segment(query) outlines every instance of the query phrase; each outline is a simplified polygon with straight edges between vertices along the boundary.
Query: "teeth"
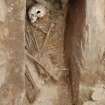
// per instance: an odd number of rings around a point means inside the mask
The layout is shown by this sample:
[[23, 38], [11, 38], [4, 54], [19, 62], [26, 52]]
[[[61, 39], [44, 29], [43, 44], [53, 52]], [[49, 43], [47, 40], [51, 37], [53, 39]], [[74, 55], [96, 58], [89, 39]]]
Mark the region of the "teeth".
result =
[[37, 21], [38, 17], [31, 19], [31, 23], [35, 23]]

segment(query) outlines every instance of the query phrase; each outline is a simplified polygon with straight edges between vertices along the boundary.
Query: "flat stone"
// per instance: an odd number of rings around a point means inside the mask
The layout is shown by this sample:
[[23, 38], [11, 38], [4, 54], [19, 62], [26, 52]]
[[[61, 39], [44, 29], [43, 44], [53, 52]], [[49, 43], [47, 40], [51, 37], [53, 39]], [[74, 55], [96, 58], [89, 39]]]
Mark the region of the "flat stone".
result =
[[94, 101], [88, 101], [83, 104], [84, 105], [105, 105], [105, 101], [104, 100], [102, 101], [98, 101], [92, 102]]
[[88, 101], [83, 104], [84, 105], [98, 105], [96, 103], [91, 101]]

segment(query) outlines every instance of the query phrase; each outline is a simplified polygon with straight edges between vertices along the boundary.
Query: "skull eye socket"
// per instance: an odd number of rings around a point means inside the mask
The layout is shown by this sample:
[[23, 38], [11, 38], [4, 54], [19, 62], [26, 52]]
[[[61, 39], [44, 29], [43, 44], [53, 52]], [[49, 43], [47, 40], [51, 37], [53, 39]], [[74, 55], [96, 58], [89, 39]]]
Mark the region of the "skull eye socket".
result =
[[32, 17], [34, 17], [34, 14], [31, 14]]
[[41, 13], [41, 11], [37, 11], [37, 14]]

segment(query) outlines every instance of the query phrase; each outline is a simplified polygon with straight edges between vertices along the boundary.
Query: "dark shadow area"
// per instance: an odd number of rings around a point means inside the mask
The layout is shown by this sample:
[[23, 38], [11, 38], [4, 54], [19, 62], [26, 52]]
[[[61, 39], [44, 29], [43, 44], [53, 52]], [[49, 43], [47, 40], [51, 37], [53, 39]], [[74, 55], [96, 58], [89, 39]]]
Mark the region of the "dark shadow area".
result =
[[65, 32], [64, 45], [65, 61], [69, 69], [69, 83], [72, 99], [72, 105], [78, 105], [79, 101], [78, 98], [79, 100], [79, 88], [80, 72], [80, 65], [82, 65], [81, 63], [82, 55], [81, 42], [83, 42], [83, 31], [85, 24], [85, 20], [86, 14], [85, 10], [86, 6], [86, 0], [70, 0], [69, 2], [68, 11], [66, 19], [66, 25]]

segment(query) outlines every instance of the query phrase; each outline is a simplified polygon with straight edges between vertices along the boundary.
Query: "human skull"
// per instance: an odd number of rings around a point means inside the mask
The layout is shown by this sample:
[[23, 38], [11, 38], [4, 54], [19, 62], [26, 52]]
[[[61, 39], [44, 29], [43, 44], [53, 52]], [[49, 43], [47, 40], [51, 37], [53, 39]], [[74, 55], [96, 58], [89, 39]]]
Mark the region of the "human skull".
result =
[[46, 8], [42, 5], [40, 4], [37, 4], [33, 5], [30, 9], [29, 7], [28, 15], [31, 22], [32, 23], [36, 22], [37, 19], [42, 17], [45, 16], [46, 12]]

